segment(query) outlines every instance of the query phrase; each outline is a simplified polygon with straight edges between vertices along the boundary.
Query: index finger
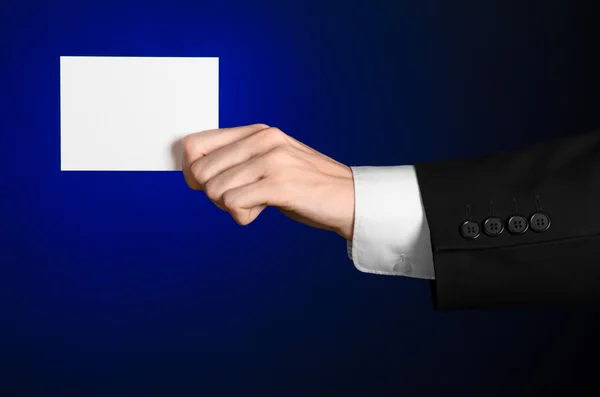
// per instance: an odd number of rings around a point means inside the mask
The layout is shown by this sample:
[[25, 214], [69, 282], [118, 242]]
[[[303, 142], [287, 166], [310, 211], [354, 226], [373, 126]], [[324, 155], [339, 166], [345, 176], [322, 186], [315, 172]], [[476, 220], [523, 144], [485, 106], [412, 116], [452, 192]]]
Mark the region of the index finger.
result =
[[194, 162], [201, 157], [230, 144], [269, 127], [264, 124], [254, 124], [251, 125], [229, 128], [216, 129], [193, 133], [188, 135], [183, 138], [182, 144], [184, 152], [184, 156], [190, 164]]

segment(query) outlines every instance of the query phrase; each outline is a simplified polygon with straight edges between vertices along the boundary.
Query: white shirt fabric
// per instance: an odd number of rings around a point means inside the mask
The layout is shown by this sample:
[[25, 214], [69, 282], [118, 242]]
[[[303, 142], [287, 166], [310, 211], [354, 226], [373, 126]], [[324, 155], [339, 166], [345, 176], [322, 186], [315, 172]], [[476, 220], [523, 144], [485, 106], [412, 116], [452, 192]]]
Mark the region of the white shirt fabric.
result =
[[385, 167], [359, 166], [351, 167], [354, 178], [355, 200], [355, 215], [353, 240], [347, 242], [348, 254], [357, 269], [363, 272], [386, 275], [405, 276], [424, 279], [435, 279], [429, 228], [422, 203], [416, 173], [413, 166], [391, 166]]

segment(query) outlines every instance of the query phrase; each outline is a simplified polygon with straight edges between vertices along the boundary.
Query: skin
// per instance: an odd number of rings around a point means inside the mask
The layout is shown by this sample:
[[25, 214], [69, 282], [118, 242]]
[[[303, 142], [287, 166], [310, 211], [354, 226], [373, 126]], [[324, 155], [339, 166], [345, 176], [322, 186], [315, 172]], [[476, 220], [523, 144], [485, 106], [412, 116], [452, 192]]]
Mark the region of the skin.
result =
[[349, 167], [305, 145], [276, 128], [261, 123], [246, 126], [210, 130], [191, 134], [183, 138], [183, 173], [187, 184], [191, 189], [203, 191], [216, 206], [229, 213], [239, 225], [247, 225], [254, 221], [267, 206], [273, 206], [292, 219], [315, 228], [333, 231], [347, 240], [352, 240], [354, 219], [354, 185], [352, 171]]

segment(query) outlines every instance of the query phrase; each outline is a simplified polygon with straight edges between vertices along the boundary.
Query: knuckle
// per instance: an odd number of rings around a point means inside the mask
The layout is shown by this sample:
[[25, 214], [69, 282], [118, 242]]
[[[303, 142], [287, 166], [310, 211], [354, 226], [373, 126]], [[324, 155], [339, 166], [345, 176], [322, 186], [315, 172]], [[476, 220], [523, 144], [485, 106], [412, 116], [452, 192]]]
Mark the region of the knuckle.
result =
[[234, 220], [240, 225], [242, 226], [246, 226], [251, 222], [246, 218], [248, 217], [243, 217], [239, 215], [235, 215], [234, 217], [233, 215]]
[[195, 143], [195, 138], [193, 134], [189, 134], [182, 139], [181, 143], [183, 150], [185, 156], [189, 158], [189, 157], [193, 155]]
[[230, 213], [232, 217], [236, 223], [242, 226], [246, 226], [251, 223], [251, 218], [250, 220], [247, 211], [238, 210], [234, 210], [230, 212]]
[[263, 131], [264, 136], [262, 136], [272, 142], [280, 144], [285, 142], [286, 138], [284, 133], [279, 129], [275, 127], [271, 127], [266, 129]]
[[226, 191], [222, 196], [223, 205], [229, 210], [236, 208], [236, 203], [235, 198], [236, 196], [229, 191]]
[[206, 183], [204, 187], [204, 190], [206, 194], [211, 200], [216, 201], [219, 199], [219, 192], [218, 185], [214, 179], [207, 182]]
[[199, 183], [198, 183], [193, 175], [191, 177], [188, 173], [184, 171], [184, 179], [188, 187], [193, 190], [201, 190], [201, 187]]
[[255, 127], [261, 130], [267, 129], [271, 127], [267, 125], [262, 123], [256, 123], [258, 124], [254, 124], [253, 127]]
[[279, 146], [273, 149], [268, 153], [267, 160], [269, 164], [276, 165], [282, 165], [283, 162], [284, 164], [289, 156], [288, 150], [283, 147]]
[[202, 162], [199, 160], [192, 164], [191, 169], [193, 175], [196, 180], [199, 184], [203, 185], [208, 182], [209, 177], [209, 173], [207, 168], [203, 166]]

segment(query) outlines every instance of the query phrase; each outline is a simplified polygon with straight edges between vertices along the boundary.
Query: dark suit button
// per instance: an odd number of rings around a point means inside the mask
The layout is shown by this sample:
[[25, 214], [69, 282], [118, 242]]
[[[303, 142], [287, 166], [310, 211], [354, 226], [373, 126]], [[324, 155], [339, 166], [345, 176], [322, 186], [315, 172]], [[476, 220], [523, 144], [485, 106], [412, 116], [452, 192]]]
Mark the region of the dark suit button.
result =
[[508, 229], [510, 233], [515, 234], [522, 234], [526, 232], [528, 228], [529, 227], [528, 222], [523, 216], [517, 215], [513, 215], [508, 221]]
[[465, 222], [461, 224], [460, 231], [462, 236], [467, 239], [476, 239], [480, 234], [480, 229], [479, 224], [473, 221], [465, 221]]
[[530, 221], [530, 226], [533, 231], [538, 232], [542, 232], [546, 231], [549, 227], [551, 222], [549, 217], [547, 214], [543, 213], [536, 213], [531, 216]]
[[489, 236], [496, 236], [500, 235], [503, 231], [504, 230], [504, 226], [502, 221], [500, 218], [492, 217], [487, 219], [486, 219], [483, 224], [484, 232]]

